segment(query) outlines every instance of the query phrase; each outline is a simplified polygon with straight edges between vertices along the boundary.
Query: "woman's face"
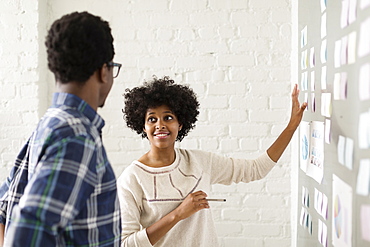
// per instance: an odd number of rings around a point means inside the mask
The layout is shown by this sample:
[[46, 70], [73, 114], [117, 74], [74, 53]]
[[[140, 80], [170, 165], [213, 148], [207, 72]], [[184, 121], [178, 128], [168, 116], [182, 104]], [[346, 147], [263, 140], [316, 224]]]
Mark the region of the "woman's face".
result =
[[182, 127], [178, 121], [176, 115], [172, 112], [168, 106], [164, 105], [154, 108], [149, 108], [146, 113], [145, 118], [144, 132], [146, 133], [151, 145], [157, 148], [166, 148], [171, 147], [173, 148], [179, 131]]

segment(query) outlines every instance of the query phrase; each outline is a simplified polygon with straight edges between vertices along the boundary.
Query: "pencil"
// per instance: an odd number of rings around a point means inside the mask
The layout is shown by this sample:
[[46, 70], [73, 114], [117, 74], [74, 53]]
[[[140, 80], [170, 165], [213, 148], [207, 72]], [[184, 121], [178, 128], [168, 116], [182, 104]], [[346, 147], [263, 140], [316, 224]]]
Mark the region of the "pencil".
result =
[[226, 199], [206, 199], [207, 201], [211, 201], [222, 202], [226, 202]]

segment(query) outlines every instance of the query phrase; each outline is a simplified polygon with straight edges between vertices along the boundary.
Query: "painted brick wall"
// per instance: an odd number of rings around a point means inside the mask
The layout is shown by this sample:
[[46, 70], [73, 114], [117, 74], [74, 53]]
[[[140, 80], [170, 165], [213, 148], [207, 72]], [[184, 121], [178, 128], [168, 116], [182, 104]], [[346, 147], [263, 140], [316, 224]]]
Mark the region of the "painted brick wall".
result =
[[[291, 78], [290, 64], [291, 40], [291, 4], [289, 0], [155, 0], [82, 0], [14, 1], [6, 0], [0, 2], [0, 32], [8, 34], [0, 36], [0, 113], [1, 117], [0, 130], [1, 174], [6, 173], [17, 151], [44, 112], [53, 88], [52, 77], [46, 69], [43, 43], [46, 29], [52, 21], [66, 13], [85, 10], [101, 16], [110, 22], [115, 39], [116, 61], [124, 64], [120, 76], [116, 79], [105, 107], [99, 111], [106, 121], [104, 140], [110, 160], [118, 176], [125, 167], [148, 150], [148, 143], [126, 127], [122, 119], [123, 97], [124, 90], [140, 84], [153, 75], [160, 77], [168, 75], [180, 83], [189, 84], [198, 95], [201, 105], [201, 114], [196, 128], [178, 146], [184, 148], [201, 149], [239, 158], [254, 158], [266, 150], [285, 126], [289, 118]], [[272, 172], [262, 181], [228, 186], [218, 185], [213, 186], [212, 196], [228, 199], [226, 203], [212, 205], [221, 246], [289, 246], [291, 237], [290, 208], [291, 187], [290, 182], [290, 150], [288, 149]]]
[[45, 70], [46, 64], [43, 43], [39, 38], [45, 35], [44, 27], [46, 19], [45, 12], [46, 6], [43, 1], [14, 0], [1, 0], [0, 5], [0, 98], [0, 161], [0, 176], [2, 180], [6, 177], [8, 171], [11, 167], [16, 155], [39, 120], [40, 112], [44, 112], [48, 103], [45, 96], [49, 86], [45, 79], [46, 74]]

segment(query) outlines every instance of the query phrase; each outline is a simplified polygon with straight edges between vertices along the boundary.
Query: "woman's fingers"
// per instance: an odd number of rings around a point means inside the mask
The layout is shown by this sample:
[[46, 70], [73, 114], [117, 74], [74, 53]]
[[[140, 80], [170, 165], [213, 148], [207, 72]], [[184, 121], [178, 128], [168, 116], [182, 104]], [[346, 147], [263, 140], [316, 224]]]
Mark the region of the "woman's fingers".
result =
[[204, 208], [205, 207], [209, 207], [208, 202], [208, 201], [206, 200], [207, 194], [202, 191], [198, 191], [191, 194], [193, 200], [193, 204], [196, 206]]
[[297, 109], [298, 111], [302, 111], [306, 109], [307, 104], [308, 103], [304, 102], [301, 104], [300, 104], [298, 99], [299, 95], [299, 91], [300, 92], [298, 88], [298, 84], [295, 84], [293, 89], [292, 94], [293, 109]]
[[302, 112], [306, 109], [307, 105], [307, 102], [303, 102], [301, 106], [302, 107], [300, 107]]

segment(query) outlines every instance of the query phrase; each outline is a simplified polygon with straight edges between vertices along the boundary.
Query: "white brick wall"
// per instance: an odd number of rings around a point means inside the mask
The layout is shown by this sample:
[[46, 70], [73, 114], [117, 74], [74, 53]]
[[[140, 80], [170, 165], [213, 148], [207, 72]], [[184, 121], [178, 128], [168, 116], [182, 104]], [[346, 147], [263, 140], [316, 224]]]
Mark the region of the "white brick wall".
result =
[[[0, 32], [7, 35], [0, 35], [0, 130], [1, 174], [6, 174], [18, 151], [45, 110], [54, 89], [52, 77], [46, 68], [44, 40], [46, 29], [57, 18], [72, 11], [87, 11], [101, 16], [110, 22], [115, 39], [116, 56], [115, 61], [123, 63], [120, 76], [116, 79], [105, 107], [99, 111], [106, 121], [104, 132], [104, 142], [117, 175], [132, 161], [148, 150], [148, 143], [126, 127], [121, 112], [123, 106], [122, 97], [125, 88], [138, 85], [155, 74], [160, 77], [167, 74], [180, 83], [190, 84], [199, 96], [201, 112], [197, 126], [178, 146], [185, 148], [198, 148], [240, 158], [254, 158], [268, 148], [288, 121], [289, 115], [290, 80], [291, 24], [290, 16], [291, 2], [286, 0], [159, 0], [155, 1], [145, 0], [79, 0], [40, 0], [36, 1], [22, 0], [17, 1], [3, 0], [0, 4]], [[288, 149], [277, 167], [263, 180], [251, 183], [226, 186], [214, 185], [212, 195], [228, 199], [226, 203], [212, 205], [221, 246], [288, 246], [290, 242], [290, 157]]]
[[40, 38], [45, 36], [45, 32], [43, 28], [46, 18], [42, 11], [45, 7], [44, 1], [35, 1], [21, 0], [17, 1], [5, 0], [0, 2], [0, 83], [0, 113], [1, 117], [0, 128], [0, 161], [0, 177], [3, 181], [11, 167], [15, 157], [19, 150], [38, 121], [40, 116], [46, 108], [47, 103], [46, 91], [47, 93], [48, 84], [45, 79], [47, 73], [45, 72], [46, 62], [45, 62], [43, 42]]

